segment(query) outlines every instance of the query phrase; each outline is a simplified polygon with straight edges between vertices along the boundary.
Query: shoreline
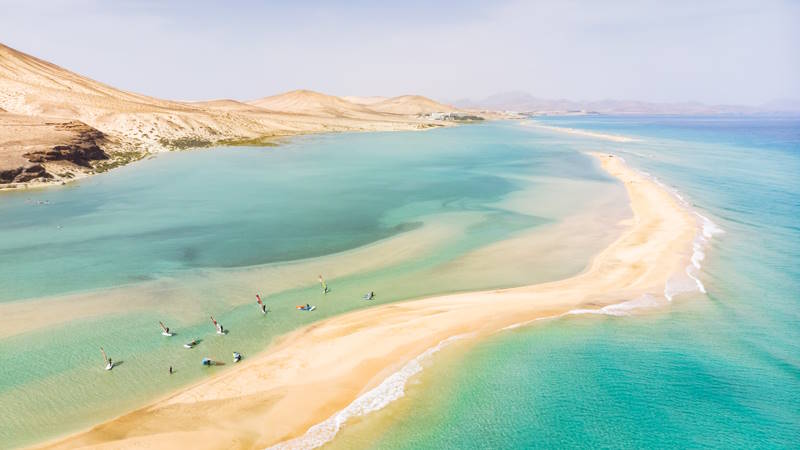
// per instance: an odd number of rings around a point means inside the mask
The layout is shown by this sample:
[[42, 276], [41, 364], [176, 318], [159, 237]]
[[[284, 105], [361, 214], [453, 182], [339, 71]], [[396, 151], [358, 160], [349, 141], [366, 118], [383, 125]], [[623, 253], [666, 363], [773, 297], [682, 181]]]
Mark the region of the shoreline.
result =
[[544, 130], [564, 133], [578, 136], [595, 138], [608, 140], [614, 142], [623, 143], [640, 142], [640, 139], [619, 135], [597, 132], [574, 128], [546, 125], [533, 121], [529, 121], [520, 123], [524, 126], [528, 126], [538, 128]]
[[[371, 129], [357, 129], [359, 128], [336, 130], [300, 130], [296, 132], [275, 137], [273, 141], [264, 140], [260, 142], [255, 138], [252, 145], [245, 143], [248, 141], [221, 141], [205, 146], [201, 146], [152, 151], [142, 150], [138, 158], [121, 163], [100, 172], [75, 170], [72, 178], [61, 178], [50, 181], [46, 181], [37, 178], [27, 182], [0, 184], [0, 194], [33, 191], [38, 191], [46, 189], [71, 185], [76, 182], [114, 171], [160, 154], [176, 152], [223, 149], [241, 147], [250, 147], [269, 148], [280, 147], [294, 139], [307, 136], [317, 136], [348, 133], [402, 132], [412, 132], [423, 131], [461, 125], [462, 124], [438, 123], [429, 123], [419, 122], [424, 126], [417, 128], [406, 128], [402, 126]], [[108, 149], [112, 154], [116, 150]]]
[[308, 429], [329, 419], [413, 360], [447, 339], [467, 333], [474, 339], [541, 318], [556, 316], [578, 309], [599, 309], [650, 295], [662, 296], [665, 284], [672, 275], [685, 267], [698, 228], [693, 215], [668, 192], [653, 181], [625, 165], [621, 158], [594, 154], [608, 173], [622, 181], [626, 188], [635, 218], [616, 241], [599, 253], [585, 271], [567, 279], [517, 288], [447, 295], [384, 305], [332, 317], [291, 332], [265, 351], [232, 370], [202, 381], [150, 405], [79, 433], [44, 444], [48, 449], [105, 444], [117, 447], [161, 447], [188, 443], [197, 448], [264, 447], [306, 435]]

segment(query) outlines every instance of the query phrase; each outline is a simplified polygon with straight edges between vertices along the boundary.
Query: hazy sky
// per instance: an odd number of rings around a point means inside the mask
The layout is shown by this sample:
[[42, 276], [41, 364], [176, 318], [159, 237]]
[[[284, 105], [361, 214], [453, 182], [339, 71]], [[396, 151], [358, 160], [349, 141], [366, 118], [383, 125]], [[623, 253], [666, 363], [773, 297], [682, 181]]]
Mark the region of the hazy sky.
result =
[[800, 1], [761, 0], [681, 1], [416, 1], [294, 2], [216, 1], [142, 1], [56, 0], [48, 1], [0, 0], [0, 39], [3, 43], [122, 89], [173, 99], [254, 98], [303, 87], [340, 95], [392, 95], [418, 93], [441, 99], [477, 98], [504, 91], [523, 90], [540, 97], [591, 100], [608, 98], [665, 101], [696, 100], [711, 103], [759, 104], [777, 98], [800, 98]]

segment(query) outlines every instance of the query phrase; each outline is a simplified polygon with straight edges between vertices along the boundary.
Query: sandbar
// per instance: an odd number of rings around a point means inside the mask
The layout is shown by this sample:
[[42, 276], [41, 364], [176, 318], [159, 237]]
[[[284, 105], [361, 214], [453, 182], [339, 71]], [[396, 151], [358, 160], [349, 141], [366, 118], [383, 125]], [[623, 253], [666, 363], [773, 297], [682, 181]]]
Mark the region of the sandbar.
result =
[[306, 431], [343, 409], [413, 359], [452, 336], [467, 335], [469, 339], [479, 339], [516, 324], [559, 315], [575, 309], [597, 309], [648, 295], [663, 296], [666, 280], [686, 267], [698, 226], [696, 216], [666, 190], [613, 155], [594, 154], [607, 172], [621, 181], [626, 189], [634, 215], [616, 240], [594, 257], [588, 268], [576, 276], [557, 281], [515, 288], [455, 294], [381, 305], [332, 317], [291, 332], [260, 354], [250, 358], [236, 367], [183, 389], [155, 403], [76, 434], [45, 444], [47, 448], [72, 448], [88, 446], [100, 448], [263, 448], [290, 440], [288, 447], [307, 447]]

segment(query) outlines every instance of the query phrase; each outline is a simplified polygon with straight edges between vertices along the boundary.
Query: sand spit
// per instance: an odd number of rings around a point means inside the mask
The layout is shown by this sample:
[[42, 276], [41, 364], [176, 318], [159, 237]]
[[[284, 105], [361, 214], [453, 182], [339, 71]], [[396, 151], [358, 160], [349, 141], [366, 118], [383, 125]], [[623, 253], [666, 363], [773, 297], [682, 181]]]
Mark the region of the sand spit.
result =
[[688, 263], [698, 221], [675, 197], [645, 176], [627, 167], [621, 159], [608, 155], [596, 155], [605, 170], [625, 184], [634, 217], [619, 238], [596, 256], [587, 270], [576, 276], [558, 281], [516, 288], [441, 296], [359, 310], [318, 322], [290, 333], [266, 351], [231, 370], [182, 390], [156, 403], [61, 440], [48, 444], [45, 448], [73, 448], [85, 446], [108, 448], [262, 448], [290, 440], [302, 447], [317, 445], [329, 437], [313, 435], [321, 428], [311, 428], [330, 419], [384, 383], [430, 349], [457, 335], [472, 340], [511, 326], [580, 309], [596, 309], [645, 296], [663, 296], [665, 282]]
[[587, 137], [602, 139], [622, 143], [639, 142], [639, 139], [623, 136], [605, 133], [596, 132], [579, 129], [564, 127], [545, 125], [534, 122], [522, 122], [523, 125], [530, 126], [540, 129], [557, 132], [571, 134], [571, 135]]

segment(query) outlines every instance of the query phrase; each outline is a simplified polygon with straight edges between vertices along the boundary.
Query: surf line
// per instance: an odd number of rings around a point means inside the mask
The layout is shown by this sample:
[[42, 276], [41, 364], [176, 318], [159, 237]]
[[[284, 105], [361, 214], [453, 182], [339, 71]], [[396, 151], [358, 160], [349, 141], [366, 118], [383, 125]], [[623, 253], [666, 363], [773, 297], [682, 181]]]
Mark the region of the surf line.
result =
[[435, 354], [456, 341], [470, 337], [473, 333], [467, 333], [452, 336], [441, 341], [409, 361], [400, 369], [389, 376], [377, 386], [358, 397], [346, 407], [324, 421], [313, 426], [302, 436], [278, 443], [266, 449], [271, 450], [281, 450], [310, 449], [317, 448], [332, 440], [343, 426], [350, 418], [363, 416], [375, 411], [382, 409], [405, 395], [405, 387], [410, 379], [423, 370], [423, 363], [429, 360]]

